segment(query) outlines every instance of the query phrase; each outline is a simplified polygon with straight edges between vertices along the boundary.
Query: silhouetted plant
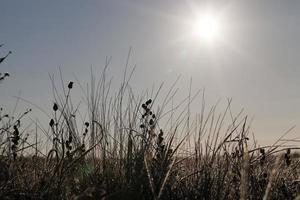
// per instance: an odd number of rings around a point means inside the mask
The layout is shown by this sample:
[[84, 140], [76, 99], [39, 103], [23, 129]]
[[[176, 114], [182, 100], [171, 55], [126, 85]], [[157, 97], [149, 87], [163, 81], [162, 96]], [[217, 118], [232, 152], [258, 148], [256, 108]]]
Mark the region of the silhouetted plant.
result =
[[[96, 82], [92, 73], [92, 86], [82, 90], [86, 92], [87, 120], [80, 112], [71, 95], [72, 91], [77, 88], [73, 82], [64, 83], [61, 94], [54, 88], [54, 98], [50, 107], [50, 111], [48, 129], [40, 128], [40, 124], [36, 123], [36, 131], [23, 129], [24, 125], [22, 119], [30, 110], [15, 118], [0, 108], [0, 199], [133, 199], [144, 200], [207, 199], [218, 200], [235, 199], [295, 199], [299, 193], [300, 156], [296, 151], [297, 147], [286, 147], [281, 145], [261, 146], [249, 142], [249, 130], [246, 126], [246, 117], [234, 116], [230, 111], [229, 122], [224, 119], [230, 109], [230, 104], [222, 114], [216, 113], [216, 106], [212, 106], [210, 112], [204, 112], [204, 104], [199, 116], [197, 115], [192, 129], [187, 130], [184, 121], [192, 119], [182, 113], [186, 113], [186, 107], [182, 106], [183, 110], [177, 120], [173, 121], [171, 126], [162, 126], [162, 118], [166, 116], [156, 97], [143, 101], [143, 97], [135, 97], [126, 77], [121, 85], [121, 89], [114, 94], [109, 93], [110, 84], [105, 81], [105, 71], [100, 76], [100, 81]], [[173, 99], [172, 95], [162, 102], [163, 107]], [[51, 145], [49, 149], [40, 143], [42, 140]], [[32, 137], [30, 141], [26, 139], [28, 134]], [[39, 138], [42, 131], [43, 139]], [[173, 106], [170, 112], [175, 111]], [[128, 100], [124, 99], [128, 94]]]
[[[5, 78], [10, 76], [11, 75], [7, 72], [5, 73], [0, 73], [0, 81], [3, 81]], [[4, 57], [0, 57], [0, 64], [3, 63], [12, 52], [10, 50]], [[1, 44], [0, 47], [4, 46], [5, 45]]]

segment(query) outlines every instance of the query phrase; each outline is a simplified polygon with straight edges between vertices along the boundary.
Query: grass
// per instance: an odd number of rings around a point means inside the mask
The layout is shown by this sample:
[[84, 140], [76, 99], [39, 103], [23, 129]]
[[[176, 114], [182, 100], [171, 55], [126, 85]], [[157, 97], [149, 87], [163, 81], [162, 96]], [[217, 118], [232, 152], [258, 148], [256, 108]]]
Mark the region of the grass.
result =
[[[28, 137], [27, 133], [28, 129], [22, 123], [32, 110], [27, 110], [18, 116], [7, 115], [5, 109], [0, 110], [0, 199], [156, 199], [300, 199], [300, 163], [299, 146], [288, 146], [283, 136], [277, 142], [269, 146], [259, 146], [250, 132], [250, 122], [243, 112], [233, 115], [230, 99], [223, 112], [218, 113], [216, 104], [207, 110], [203, 91], [202, 108], [193, 120], [190, 104], [197, 98], [198, 92], [193, 96], [190, 89], [188, 97], [174, 106], [174, 98], [177, 93], [176, 81], [164, 97], [160, 99], [162, 84], [156, 89], [141, 95], [135, 95], [129, 83], [134, 71], [130, 70], [127, 62], [125, 72], [119, 90], [114, 93], [111, 90], [111, 79], [107, 81], [107, 70], [110, 60], [108, 59], [98, 81], [91, 71], [91, 83], [85, 87], [78, 82], [66, 84], [60, 75], [62, 86], [60, 91], [56, 85], [57, 81], [51, 76], [53, 87], [53, 110], [48, 112], [49, 124], [46, 130], [37, 122], [32, 123], [36, 126], [36, 132]], [[72, 99], [72, 90], [81, 88], [85, 96], [83, 108]], [[50, 148], [39, 146], [38, 138], [43, 138]], [[35, 109], [42, 109], [36, 105]]]

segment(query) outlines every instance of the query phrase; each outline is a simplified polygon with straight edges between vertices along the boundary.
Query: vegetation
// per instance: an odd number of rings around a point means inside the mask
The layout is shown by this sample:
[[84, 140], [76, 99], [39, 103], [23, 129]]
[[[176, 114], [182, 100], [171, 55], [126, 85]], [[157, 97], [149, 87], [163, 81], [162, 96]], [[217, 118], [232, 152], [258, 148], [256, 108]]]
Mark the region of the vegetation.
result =
[[[29, 132], [24, 123], [31, 110], [26, 110], [18, 116], [11, 116], [2, 108], [0, 112], [0, 199], [157, 199], [296, 199], [300, 194], [300, 161], [297, 146], [287, 146], [284, 136], [269, 146], [259, 146], [251, 135], [249, 121], [242, 111], [234, 117], [230, 99], [224, 111], [219, 115], [216, 104], [207, 110], [203, 95], [201, 112], [192, 120], [190, 106], [198, 93], [189, 96], [177, 105], [172, 104], [177, 91], [174, 84], [162, 100], [158, 100], [162, 85], [154, 92], [147, 92], [141, 96], [135, 95], [129, 85], [134, 69], [130, 71], [127, 65], [120, 88], [115, 94], [111, 92], [111, 80], [107, 80], [106, 73], [108, 61], [98, 81], [92, 73], [90, 85], [85, 88], [79, 83], [70, 82], [65, 86], [63, 82], [61, 93], [55, 85], [56, 81], [51, 75], [54, 96], [52, 111], [50, 111], [48, 129], [43, 129], [36, 121], [36, 133]], [[86, 97], [85, 102], [84, 114], [71, 96], [76, 87], [82, 89]], [[44, 143], [51, 144], [50, 150], [40, 145], [39, 137], [43, 139]], [[41, 109], [37, 105], [34, 109]]]
[[[4, 57], [0, 57], [0, 64], [5, 61], [8, 56], [13, 52], [9, 51]], [[9, 76], [9, 73], [5, 72], [7, 73], [0, 73], [0, 81], [2, 81], [7, 77]], [[4, 44], [0, 44], [0, 49], [3, 45], [4, 47]]]

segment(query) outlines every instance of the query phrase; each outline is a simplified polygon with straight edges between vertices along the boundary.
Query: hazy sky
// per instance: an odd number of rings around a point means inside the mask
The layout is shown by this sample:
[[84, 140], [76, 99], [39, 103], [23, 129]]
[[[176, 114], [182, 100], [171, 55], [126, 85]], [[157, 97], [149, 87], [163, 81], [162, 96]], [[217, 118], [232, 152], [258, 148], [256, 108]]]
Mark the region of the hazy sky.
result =
[[[0, 0], [0, 42], [6, 45], [0, 49], [0, 56], [12, 49], [13, 53], [0, 67], [0, 72], [9, 71], [12, 76], [0, 85], [1, 92], [0, 105], [13, 104], [15, 95], [21, 90], [23, 97], [39, 105], [51, 108], [50, 80], [47, 73], [57, 73], [59, 65], [67, 77], [73, 77], [73, 73], [83, 81], [88, 81], [90, 66], [101, 69], [107, 56], [112, 56], [111, 73], [117, 82], [122, 75], [129, 47], [132, 46], [131, 64], [137, 64], [137, 69], [131, 85], [141, 88], [150, 88], [153, 82], [173, 82], [178, 75], [182, 74], [182, 92], [186, 91], [191, 76], [194, 88], [205, 88], [209, 99], [213, 99], [212, 104], [219, 99], [226, 101], [227, 97], [233, 97], [233, 107], [239, 109], [244, 107], [246, 112], [255, 117], [253, 127], [259, 139], [268, 140], [278, 136], [293, 125], [300, 126], [300, 65], [300, 1], [215, 1], [219, 3], [207, 3], [203, 1], [175, 0], [128, 1], [56, 0], [47, 1], [35, 0]], [[210, 42], [204, 41], [190, 34], [192, 30], [188, 23], [194, 20], [196, 12], [204, 12], [207, 8], [218, 16], [222, 28], [217, 39]], [[299, 136], [299, 128], [296, 128], [293, 136]]]

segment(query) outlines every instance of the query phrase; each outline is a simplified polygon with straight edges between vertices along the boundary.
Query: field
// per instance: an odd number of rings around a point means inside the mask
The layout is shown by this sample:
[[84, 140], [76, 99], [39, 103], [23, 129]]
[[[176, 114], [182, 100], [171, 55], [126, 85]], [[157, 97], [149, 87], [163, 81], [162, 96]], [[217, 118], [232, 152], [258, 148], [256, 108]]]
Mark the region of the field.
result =
[[[267, 146], [259, 146], [251, 129], [251, 121], [242, 110], [234, 115], [231, 98], [220, 113], [216, 104], [207, 108], [204, 91], [193, 94], [190, 87], [189, 95], [178, 103], [174, 103], [178, 88], [176, 88], [178, 78], [167, 92], [162, 93], [163, 83], [157, 89], [147, 90], [141, 95], [136, 95], [129, 83], [134, 73], [135, 67], [130, 70], [126, 64], [123, 80], [115, 93], [111, 91], [112, 80], [107, 78], [108, 62], [98, 78], [91, 70], [91, 80], [85, 89], [79, 81], [75, 83], [71, 81], [66, 84], [60, 71], [59, 82], [51, 75], [53, 97], [52, 110], [48, 111], [19, 97], [13, 112], [9, 112], [4, 108], [0, 108], [0, 199], [144, 199], [264, 199], [300, 199], [300, 168], [299, 139], [286, 139], [290, 129], [272, 144]], [[35, 121], [30, 118], [32, 108], [16, 115], [16, 107], [21, 99], [50, 118], [46, 129], [40, 121]], [[83, 106], [72, 97], [72, 92], [77, 85], [84, 94]], [[193, 111], [191, 105], [202, 93], [200, 113]], [[0, 81], [4, 81], [10, 74], [0, 74]], [[35, 125], [34, 133], [28, 128]], [[61, 88], [56, 87], [57, 82], [61, 83]], [[0, 62], [4, 61], [11, 51]]]
[[0, 0], [0, 9], [0, 200], [300, 200], [300, 70], [299, 66], [300, 38], [300, 1], [260, 1], [154, 0], [64, 1], [60, 0], [42, 1]]
[[[268, 146], [259, 146], [250, 131], [250, 123], [246, 115], [241, 112], [234, 116], [232, 112], [230, 100], [222, 113], [217, 112], [216, 105], [207, 108], [203, 91], [201, 112], [193, 120], [191, 116], [190, 105], [195, 96], [191, 95], [177, 105], [173, 105], [172, 101], [177, 89], [172, 87], [162, 100], [157, 100], [161, 87], [148, 99], [146, 95], [136, 96], [128, 85], [133, 71], [125, 74], [119, 90], [112, 95], [110, 91], [110, 82], [106, 80], [105, 69], [98, 80], [92, 75], [90, 84], [85, 95], [86, 99], [86, 120], [78, 120], [79, 109], [72, 101], [72, 92], [79, 84], [71, 82], [62, 86], [61, 92], [54, 86], [53, 108], [49, 112], [50, 119], [48, 129], [43, 129], [36, 123], [36, 133], [28, 135], [22, 123], [32, 111], [28, 110], [16, 116], [9, 116], [3, 107], [0, 113], [0, 147], [1, 151], [0, 164], [0, 199], [190, 199], [299, 199], [300, 191], [300, 157], [297, 145], [290, 145], [285, 139], [286, 133], [274, 143]], [[39, 145], [40, 136], [51, 148]], [[291, 141], [298, 144], [299, 140]], [[171, 109], [167, 110], [171, 103]]]

